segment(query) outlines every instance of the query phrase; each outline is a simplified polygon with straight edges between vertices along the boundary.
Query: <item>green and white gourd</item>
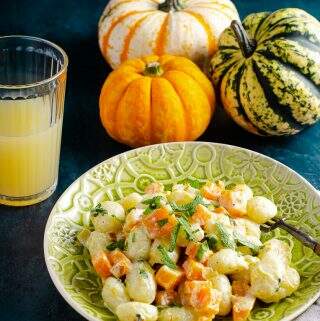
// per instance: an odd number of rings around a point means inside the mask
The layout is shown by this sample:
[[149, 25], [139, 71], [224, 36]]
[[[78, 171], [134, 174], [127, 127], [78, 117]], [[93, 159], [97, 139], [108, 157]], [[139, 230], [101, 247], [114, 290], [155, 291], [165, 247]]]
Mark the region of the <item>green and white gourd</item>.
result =
[[266, 12], [251, 14], [243, 22], [243, 26], [236, 21], [232, 22], [231, 26], [224, 31], [219, 42], [219, 50], [211, 62], [214, 82], [220, 90], [221, 100], [226, 111], [238, 125], [252, 133], [260, 135], [291, 135], [297, 133], [307, 126], [315, 123], [320, 117], [320, 23], [313, 17], [304, 11], [299, 9], [288, 8], [279, 10], [273, 13]]

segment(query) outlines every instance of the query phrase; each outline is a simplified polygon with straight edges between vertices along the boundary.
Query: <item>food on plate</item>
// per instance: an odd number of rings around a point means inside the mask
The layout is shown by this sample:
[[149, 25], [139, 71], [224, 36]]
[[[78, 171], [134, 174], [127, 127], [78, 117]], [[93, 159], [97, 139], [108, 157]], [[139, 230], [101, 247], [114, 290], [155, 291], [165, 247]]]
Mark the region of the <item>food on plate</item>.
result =
[[[197, 139], [206, 129], [210, 121], [215, 108], [215, 96], [212, 84], [199, 67], [187, 58], [168, 55], [160, 56], [147, 56], [140, 59], [134, 59], [124, 62], [115, 70], [109, 74], [102, 88], [99, 101], [101, 121], [109, 135], [116, 140], [130, 146], [140, 146], [158, 143], [176, 141], [188, 141]], [[124, 208], [132, 208], [139, 199], [138, 193], [133, 193], [122, 201]], [[150, 187], [149, 193], [158, 188], [156, 184]]]
[[153, 54], [159, 55], [172, 54], [186, 57], [201, 65], [216, 52], [219, 38], [224, 29], [229, 26], [232, 20], [240, 20], [236, 8], [230, 0], [204, 0], [200, 2], [195, 0], [162, 0], [152, 1], [148, 0], [134, 1], [110, 0], [99, 21], [99, 43], [102, 54], [113, 69], [117, 68], [121, 63], [128, 59], [137, 58]]
[[213, 71], [213, 80], [219, 91], [224, 108], [234, 121], [249, 132], [259, 135], [289, 135], [296, 134], [304, 128], [315, 123], [320, 117], [320, 97], [318, 88], [320, 84], [320, 71], [318, 67], [320, 63], [320, 22], [315, 18], [301, 9], [293, 8], [285, 8], [272, 13], [268, 12], [253, 13], [244, 19], [243, 27], [237, 22], [233, 22], [231, 26], [224, 31], [219, 41], [219, 50], [213, 58], [211, 64]]
[[291, 248], [283, 241], [274, 238], [262, 243], [260, 239], [260, 224], [274, 217], [277, 213], [277, 207], [272, 201], [262, 196], [254, 196], [250, 186], [240, 184], [228, 189], [221, 181], [213, 182], [201, 182], [192, 179], [166, 188], [159, 182], [150, 184], [143, 195], [133, 193], [118, 201], [108, 201], [96, 204], [91, 211], [92, 230], [86, 229], [79, 232], [78, 239], [89, 251], [93, 267], [103, 282], [102, 297], [106, 308], [115, 314], [120, 321], [184, 321], [209, 321], [218, 316], [232, 315], [233, 321], [243, 321], [248, 319], [257, 299], [267, 303], [276, 302], [290, 295], [299, 287], [300, 279], [298, 272], [291, 266]]

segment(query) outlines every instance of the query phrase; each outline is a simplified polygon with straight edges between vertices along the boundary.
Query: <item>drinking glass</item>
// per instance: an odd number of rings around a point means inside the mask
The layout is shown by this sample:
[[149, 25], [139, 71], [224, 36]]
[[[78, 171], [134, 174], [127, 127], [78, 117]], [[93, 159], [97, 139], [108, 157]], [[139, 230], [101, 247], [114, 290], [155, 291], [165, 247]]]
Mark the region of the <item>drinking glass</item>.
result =
[[23, 206], [37, 203], [49, 197], [54, 191], [57, 184], [60, 150], [64, 103], [68, 59], [66, 53], [58, 46], [46, 40], [38, 38], [25, 36], [6, 36], [0, 38], [0, 204]]

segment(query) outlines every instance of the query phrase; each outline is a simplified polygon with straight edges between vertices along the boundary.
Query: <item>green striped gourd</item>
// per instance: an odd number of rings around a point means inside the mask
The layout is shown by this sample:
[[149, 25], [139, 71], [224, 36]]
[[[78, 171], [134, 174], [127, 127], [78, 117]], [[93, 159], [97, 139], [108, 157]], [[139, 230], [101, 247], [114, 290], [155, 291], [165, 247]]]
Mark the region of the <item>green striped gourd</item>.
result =
[[266, 12], [251, 14], [243, 22], [243, 26], [236, 21], [232, 22], [231, 26], [224, 31], [219, 42], [219, 50], [211, 62], [214, 82], [220, 90], [221, 100], [226, 111], [234, 120], [237, 124], [250, 132], [260, 135], [291, 135], [316, 122], [320, 117], [320, 23], [313, 17], [304, 11], [299, 9], [288, 8], [279, 10], [273, 13]]

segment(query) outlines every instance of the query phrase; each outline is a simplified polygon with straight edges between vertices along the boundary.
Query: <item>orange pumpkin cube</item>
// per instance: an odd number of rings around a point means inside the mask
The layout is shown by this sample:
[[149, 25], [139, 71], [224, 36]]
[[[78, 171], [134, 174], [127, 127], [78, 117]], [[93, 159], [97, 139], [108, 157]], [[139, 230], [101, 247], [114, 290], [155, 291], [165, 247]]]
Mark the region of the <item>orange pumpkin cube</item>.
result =
[[191, 217], [191, 223], [198, 223], [202, 226], [206, 224], [207, 221], [211, 218], [212, 214], [206, 207], [201, 204], [198, 204], [195, 212]]
[[188, 280], [204, 280], [204, 276], [206, 268], [203, 264], [194, 260], [190, 258], [188, 258], [183, 264], [182, 266], [185, 272], [185, 274]]
[[221, 294], [218, 290], [213, 289], [210, 281], [203, 281], [195, 280], [191, 281], [187, 280], [180, 286], [179, 291], [180, 298], [183, 305], [189, 306], [195, 308], [197, 312], [203, 316], [212, 317], [219, 312], [219, 306], [221, 299]]
[[110, 276], [111, 274], [111, 265], [106, 252], [102, 251], [92, 257], [92, 263], [95, 270], [98, 275], [103, 279], [104, 279]]
[[212, 182], [207, 182], [200, 190], [202, 195], [206, 198], [210, 200], [217, 201], [219, 198], [222, 192], [225, 188], [224, 183], [220, 180], [214, 183]]
[[198, 242], [189, 242], [189, 243], [186, 248], [186, 251], [185, 252], [187, 256], [191, 259], [195, 259], [196, 255], [201, 244]]
[[170, 235], [174, 228], [177, 223], [176, 217], [172, 214], [170, 216], [170, 214], [166, 208], [159, 208], [154, 210], [151, 214], [147, 215], [143, 218], [143, 223], [144, 225], [147, 229], [151, 238], [153, 239], [155, 238], [159, 238]]
[[123, 254], [120, 250], [116, 249], [108, 254], [108, 257], [110, 262], [112, 266], [110, 270], [110, 271], [115, 277], [119, 278], [127, 274], [130, 270], [132, 266], [132, 265], [131, 261], [127, 258], [125, 254]]
[[248, 293], [250, 286], [246, 280], [234, 280], [232, 283], [232, 293], [235, 294], [233, 295], [244, 296]]
[[174, 269], [171, 268], [165, 265], [163, 265], [157, 272], [155, 276], [156, 282], [161, 286], [167, 290], [171, 290], [172, 289], [180, 283], [184, 274], [182, 270]]

